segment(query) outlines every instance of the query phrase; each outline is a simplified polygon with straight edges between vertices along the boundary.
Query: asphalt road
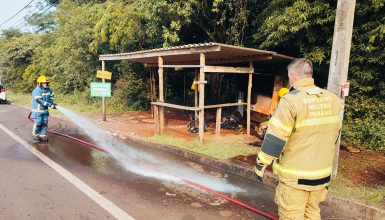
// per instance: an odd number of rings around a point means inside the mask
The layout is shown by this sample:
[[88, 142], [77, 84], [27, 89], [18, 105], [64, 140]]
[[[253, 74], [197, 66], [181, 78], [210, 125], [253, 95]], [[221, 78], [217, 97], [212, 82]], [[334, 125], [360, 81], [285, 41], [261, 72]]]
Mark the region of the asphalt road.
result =
[[[161, 151], [156, 149], [126, 140], [127, 144], [151, 155], [159, 161], [173, 161], [169, 170], [159, 166], [150, 176], [145, 169], [129, 168], [123, 166], [107, 154], [84, 146], [78, 143], [56, 136], [49, 136], [50, 140], [46, 145], [31, 144], [31, 135], [32, 124], [27, 118], [29, 111], [13, 105], [0, 105], [0, 153], [0, 219], [113, 219], [117, 218], [126, 219], [179, 219], [183, 220], [204, 219], [267, 219], [248, 210], [194, 187], [175, 181], [169, 181], [161, 177], [160, 173], [168, 173], [174, 166], [194, 171], [181, 177], [188, 180], [204, 179], [219, 184], [219, 188], [233, 186], [242, 190], [226, 191], [225, 194], [273, 215], [277, 215], [276, 206], [273, 201], [274, 189], [270, 187], [243, 179]], [[87, 139], [81, 131], [68, 122], [50, 116], [49, 128], [53, 130]], [[325, 207], [323, 214], [324, 219], [345, 219], [349, 217], [347, 213], [340, 210], [335, 210], [331, 207]]]

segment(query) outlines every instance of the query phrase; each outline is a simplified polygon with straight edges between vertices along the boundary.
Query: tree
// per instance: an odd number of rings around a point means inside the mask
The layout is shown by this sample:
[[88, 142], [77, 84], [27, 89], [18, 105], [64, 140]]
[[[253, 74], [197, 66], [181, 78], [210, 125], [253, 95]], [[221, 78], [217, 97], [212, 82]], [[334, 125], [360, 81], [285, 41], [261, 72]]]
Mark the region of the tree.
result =
[[37, 49], [38, 48], [39, 36], [32, 34], [23, 34], [18, 30], [10, 29], [8, 30], [4, 30], [0, 39], [0, 71], [5, 77], [4, 79], [6, 84], [11, 88], [22, 92], [26, 92], [30, 90], [35, 84], [29, 85], [29, 80], [24, 74], [25, 68], [30, 64]]
[[50, 9], [56, 4], [48, 2], [44, 3], [39, 2], [35, 5], [38, 10], [30, 15], [27, 15], [25, 18], [29, 25], [34, 27], [35, 28], [35, 32], [39, 33], [40, 32], [49, 32], [53, 30], [56, 26], [56, 24], [54, 20], [54, 14]]
[[97, 54], [90, 51], [89, 46], [93, 39], [93, 28], [101, 15], [102, 8], [102, 4], [84, 4], [80, 6], [69, 0], [64, 0], [59, 4], [55, 17], [58, 27], [50, 33], [43, 35], [44, 41], [41, 43], [43, 47], [35, 56], [31, 65], [30, 64], [24, 73], [28, 76], [35, 76], [41, 74], [45, 74], [52, 77], [53, 87], [60, 92], [69, 93], [78, 90], [82, 91], [87, 88], [90, 81], [94, 78], [95, 72], [99, 64]]
[[[347, 99], [343, 138], [351, 142], [373, 148], [384, 149], [385, 139], [385, 123], [381, 120], [385, 117], [384, 86], [384, 66], [385, 58], [384, 48], [385, 44], [384, 39], [385, 30], [384, 19], [385, 10], [384, 5], [384, 0], [373, 0], [362, 2], [357, 2], [354, 25], [350, 67], [349, 72], [349, 79], [351, 83], [351, 94]], [[315, 76], [327, 75], [328, 68], [321, 68], [329, 64], [334, 24], [336, 1], [306, 0], [276, 0], [271, 2], [260, 16], [257, 23], [259, 27], [254, 35], [255, 43], [263, 48], [274, 50], [295, 56], [304, 56], [319, 64]]]

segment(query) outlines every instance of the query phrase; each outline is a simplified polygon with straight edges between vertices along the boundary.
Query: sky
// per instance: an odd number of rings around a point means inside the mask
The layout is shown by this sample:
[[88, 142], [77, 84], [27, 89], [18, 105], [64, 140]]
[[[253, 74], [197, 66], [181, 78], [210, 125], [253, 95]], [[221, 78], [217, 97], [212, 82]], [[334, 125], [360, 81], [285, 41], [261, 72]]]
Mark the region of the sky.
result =
[[[0, 24], [4, 22], [8, 19], [12, 17], [14, 15], [31, 1], [32, 0], [0, 0]], [[14, 27], [23, 28], [24, 30], [29, 27], [25, 27], [23, 21], [23, 17], [28, 14], [33, 13], [36, 8], [35, 8], [39, 2], [41, 3], [45, 3], [45, 1], [43, 0], [33, 0], [33, 1], [30, 6], [22, 11], [16, 16], [12, 19], [4, 24], [0, 26], [0, 30], [2, 30], [13, 26]]]

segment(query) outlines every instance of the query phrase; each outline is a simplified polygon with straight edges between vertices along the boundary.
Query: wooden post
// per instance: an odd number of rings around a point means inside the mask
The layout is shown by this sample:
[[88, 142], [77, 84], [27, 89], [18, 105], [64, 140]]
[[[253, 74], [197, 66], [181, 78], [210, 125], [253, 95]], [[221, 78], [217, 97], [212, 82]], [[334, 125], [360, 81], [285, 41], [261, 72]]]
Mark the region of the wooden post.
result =
[[[102, 115], [103, 119], [101, 120], [106, 121], [106, 99], [103, 95], [102, 100], [102, 113], [103, 117]], [[102, 61], [102, 70], [105, 71], [105, 61]], [[105, 83], [105, 79], [103, 77], [102, 79], [102, 83]]]
[[[198, 107], [198, 88], [199, 84], [196, 84], [194, 85], [195, 89], [195, 97], [194, 95], [195, 99], [195, 107]], [[198, 118], [197, 117], [198, 111], [195, 111], [194, 114], [194, 125], [197, 126], [197, 124], [196, 123]], [[199, 81], [199, 77], [197, 69], [195, 71], [195, 76], [194, 80]]]
[[[163, 65], [164, 61], [162, 57], [159, 57], [158, 60], [158, 65], [159, 83], [159, 102], [164, 102], [164, 84], [163, 86], [164, 80], [164, 75], [163, 77], [164, 72]], [[159, 106], [159, 125], [160, 123], [159, 133], [162, 134], [164, 133], [164, 108], [163, 106]]]
[[154, 111], [154, 122], [155, 134], [160, 134], [160, 130], [159, 117], [159, 107], [157, 105], [153, 105]]
[[158, 101], [157, 99], [156, 84], [155, 73], [153, 68], [152, 70], [152, 74], [153, 72], [152, 76], [152, 80], [153, 94], [154, 100]]
[[[341, 97], [341, 85], [346, 83], [347, 79], [349, 64], [351, 45], [353, 26], [355, 6], [355, 0], [338, 0], [337, 6], [332, 49], [329, 73], [328, 84], [327, 89], [335, 94], [339, 97]], [[341, 132], [337, 142], [335, 153], [333, 168], [332, 177], [335, 178], [337, 174], [339, 154], [340, 148], [340, 144]], [[344, 110], [345, 98], [340, 98], [343, 105], [343, 108], [341, 112], [341, 122], [343, 118]]]
[[[150, 72], [150, 86], [151, 98], [151, 102], [152, 102], [156, 101], [154, 100], [155, 98], [153, 94], [154, 94], [153, 90], [155, 89], [153, 85], [153, 79], [152, 81], [153, 75], [153, 69], [150, 67], [149, 66]], [[154, 117], [154, 105], [151, 105], [151, 113], [153, 119]]]
[[181, 73], [183, 74], [183, 101], [184, 99], [183, 103], [186, 107], [187, 103], [186, 98], [186, 74], [185, 72]]
[[[251, 117], [251, 98], [252, 86], [253, 76], [253, 72], [250, 70], [248, 82], [248, 86], [247, 101], [247, 135], [250, 135]], [[253, 63], [250, 61], [249, 65], [250, 69], [253, 69]]]
[[221, 118], [222, 108], [217, 108], [216, 115], [216, 127], [215, 132], [216, 134], [220, 134], [221, 126]]
[[205, 84], [203, 83], [205, 80], [205, 74], [204, 70], [205, 62], [205, 55], [204, 53], [200, 53], [200, 65], [199, 84], [199, 110], [199, 137], [200, 143], [203, 143], [204, 133], [204, 108], [205, 102], [204, 104], [205, 94]]
[[[150, 67], [150, 72], [151, 70], [150, 75], [151, 85], [152, 91], [151, 89], [152, 94], [151, 97], [152, 102], [157, 101], [158, 101], [157, 96], [156, 89], [156, 85], [155, 74], [154, 69]], [[155, 113], [154, 106], [152, 106], [152, 111], [153, 117], [155, 120]]]

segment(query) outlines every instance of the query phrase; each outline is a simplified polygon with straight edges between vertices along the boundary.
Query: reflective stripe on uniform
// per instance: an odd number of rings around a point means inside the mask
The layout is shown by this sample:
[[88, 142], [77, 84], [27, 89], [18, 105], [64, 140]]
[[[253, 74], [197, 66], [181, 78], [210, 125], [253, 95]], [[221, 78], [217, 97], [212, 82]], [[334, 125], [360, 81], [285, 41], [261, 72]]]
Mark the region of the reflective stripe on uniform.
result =
[[275, 171], [279, 174], [284, 175], [289, 175], [295, 177], [317, 178], [319, 178], [324, 177], [330, 175], [331, 175], [332, 169], [332, 167], [331, 166], [323, 169], [313, 170], [305, 170], [295, 169], [284, 167], [283, 167], [279, 164], [276, 162], [275, 161], [273, 165], [274, 171]]
[[263, 164], [270, 165], [273, 159], [268, 155], [266, 154], [262, 151], [261, 150], [258, 154], [258, 158]]
[[308, 119], [306, 119], [299, 123], [296, 123], [295, 128], [298, 129], [303, 127], [319, 125], [326, 124], [338, 123], [341, 122], [340, 117], [341, 116], [330, 116], [328, 117], [323, 117]]
[[42, 96], [50, 95], [52, 93], [47, 92], [49, 93], [41, 93]]
[[33, 99], [43, 98], [42, 97], [42, 96], [34, 96]]
[[37, 135], [35, 131], [36, 131], [36, 129], [37, 125], [36, 122], [33, 124], [32, 135], [35, 136]]
[[33, 112], [41, 113], [46, 112], [44, 110], [34, 109], [30, 110]]
[[263, 173], [262, 169], [260, 170], [256, 167], [254, 167], [254, 173], [258, 175], [260, 177], [264, 176], [263, 175]]
[[269, 120], [269, 124], [273, 125], [280, 130], [289, 135], [291, 134], [293, 127], [287, 125], [283, 123], [279, 120], [274, 117], [273, 117]]

